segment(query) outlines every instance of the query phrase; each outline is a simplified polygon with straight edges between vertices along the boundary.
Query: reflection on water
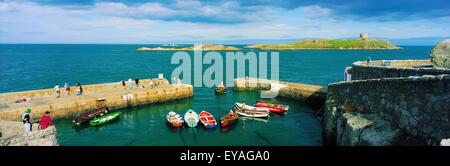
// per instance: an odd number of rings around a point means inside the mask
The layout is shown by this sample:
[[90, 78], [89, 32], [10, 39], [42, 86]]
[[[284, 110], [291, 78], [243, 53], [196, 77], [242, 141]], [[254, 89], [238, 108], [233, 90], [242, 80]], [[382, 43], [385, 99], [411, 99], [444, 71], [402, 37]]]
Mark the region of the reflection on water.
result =
[[258, 99], [259, 93], [253, 92], [231, 92], [225, 95], [216, 96], [212, 93], [207, 93], [212, 89], [206, 88], [198, 88], [195, 93], [200, 94], [190, 99], [185, 99], [166, 103], [154, 104], [134, 108], [117, 110], [122, 112], [121, 116], [117, 120], [102, 126], [92, 127], [87, 125], [75, 126], [72, 124], [70, 119], [63, 119], [55, 121], [58, 131], [58, 139], [61, 145], [123, 145], [127, 146], [142, 145], [170, 146], [177, 145], [183, 146], [216, 145], [317, 145], [321, 145], [321, 129], [319, 119], [312, 114], [314, 111], [305, 105], [286, 99], [276, 99], [279, 101], [290, 105], [291, 109], [287, 115], [283, 116], [277, 115], [273, 115], [266, 119], [241, 117], [237, 123], [225, 128], [206, 129], [199, 125], [195, 128], [190, 128], [186, 126], [179, 128], [173, 128], [166, 122], [165, 117], [168, 112], [173, 110], [182, 115], [191, 108], [198, 112], [205, 110], [211, 113], [217, 119], [228, 113], [234, 102], [244, 98], [250, 104]]

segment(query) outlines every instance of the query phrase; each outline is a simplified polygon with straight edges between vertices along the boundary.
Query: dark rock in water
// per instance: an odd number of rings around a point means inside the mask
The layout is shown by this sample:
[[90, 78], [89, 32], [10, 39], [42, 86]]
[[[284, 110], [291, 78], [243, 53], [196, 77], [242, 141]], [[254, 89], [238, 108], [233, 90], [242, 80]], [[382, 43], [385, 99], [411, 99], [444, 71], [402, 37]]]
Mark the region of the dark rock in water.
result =
[[434, 67], [439, 67], [450, 68], [450, 39], [447, 39], [441, 42], [432, 49], [430, 54], [429, 55], [429, 56]]

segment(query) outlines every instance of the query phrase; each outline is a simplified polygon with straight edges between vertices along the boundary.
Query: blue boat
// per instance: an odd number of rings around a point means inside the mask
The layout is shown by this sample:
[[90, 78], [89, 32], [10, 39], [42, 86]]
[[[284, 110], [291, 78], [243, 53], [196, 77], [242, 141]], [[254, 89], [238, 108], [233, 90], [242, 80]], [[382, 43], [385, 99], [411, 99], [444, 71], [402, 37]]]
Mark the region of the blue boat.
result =
[[196, 127], [199, 121], [199, 117], [197, 113], [194, 110], [190, 109], [185, 113], [184, 118], [185, 121], [188, 126], [194, 128], [192, 127]]

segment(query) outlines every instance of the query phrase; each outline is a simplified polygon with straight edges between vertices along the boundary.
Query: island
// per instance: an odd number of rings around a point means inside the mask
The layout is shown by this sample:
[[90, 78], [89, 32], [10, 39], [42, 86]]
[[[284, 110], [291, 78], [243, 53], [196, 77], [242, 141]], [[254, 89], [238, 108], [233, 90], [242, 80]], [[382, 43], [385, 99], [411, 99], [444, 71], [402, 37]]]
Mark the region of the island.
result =
[[205, 45], [197, 45], [190, 47], [183, 47], [179, 48], [173, 47], [158, 47], [154, 48], [142, 47], [137, 49], [137, 51], [186, 51], [195, 50], [214, 51], [224, 51], [235, 50], [239, 50], [241, 49], [236, 47], [230, 46], [219, 45], [213, 44], [209, 44]]
[[360, 37], [355, 39], [343, 40], [304, 40], [296, 42], [284, 44], [259, 44], [247, 46], [247, 48], [250, 48], [266, 50], [291, 50], [314, 49], [343, 49], [347, 50], [358, 49], [363, 50], [394, 49], [399, 49], [401, 48], [387, 41], [373, 38], [369, 38], [368, 34], [362, 33], [364, 34], [360, 34]]

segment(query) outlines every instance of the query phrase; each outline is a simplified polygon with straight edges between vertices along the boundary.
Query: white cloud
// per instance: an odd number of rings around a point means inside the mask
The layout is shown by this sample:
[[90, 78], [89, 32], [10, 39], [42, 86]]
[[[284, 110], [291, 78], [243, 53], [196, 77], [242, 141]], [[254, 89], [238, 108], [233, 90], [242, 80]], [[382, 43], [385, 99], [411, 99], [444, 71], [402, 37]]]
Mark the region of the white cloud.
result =
[[313, 19], [318, 18], [329, 17], [331, 15], [331, 11], [330, 9], [321, 7], [317, 5], [314, 5], [310, 6], [300, 7], [300, 9], [303, 13], [305, 16], [305, 17]]
[[203, 6], [202, 2], [201, 2], [197, 0], [178, 0], [180, 1], [176, 1], [174, 6], [178, 7], [176, 8], [185, 9], [193, 9], [198, 8]]
[[[158, 3], [126, 4], [122, 3], [100, 2], [90, 6], [52, 6], [22, 1], [0, 2], [0, 43], [149, 43], [186, 42], [198, 42], [204, 40], [225, 40], [231, 37], [235, 40], [244, 39], [275, 39], [298, 38], [331, 38], [356, 37], [359, 33], [368, 32], [371, 36], [386, 37], [397, 37], [446, 36], [450, 35], [449, 23], [444, 20], [449, 18], [440, 18], [440, 20], [421, 20], [398, 22], [369, 23], [352, 20], [337, 20], [331, 9], [321, 7], [316, 5], [300, 7], [293, 10], [288, 10], [280, 8], [271, 8], [263, 6], [242, 6], [238, 3], [233, 1], [226, 1], [216, 5], [195, 1], [179, 1], [172, 5], [165, 5]], [[386, 25], [396, 28], [393, 30], [379, 28]]]
[[118, 16], [125, 17], [148, 18], [162, 18], [174, 16], [177, 14], [177, 11], [173, 10], [169, 8], [165, 7], [158, 3], [146, 3], [136, 6], [129, 6], [122, 3], [108, 2], [98, 2], [100, 3], [96, 3], [92, 9], [90, 9], [94, 14], [101, 15]]
[[0, 11], [4, 11], [8, 10], [9, 5], [7, 4], [9, 3], [0, 2]]

